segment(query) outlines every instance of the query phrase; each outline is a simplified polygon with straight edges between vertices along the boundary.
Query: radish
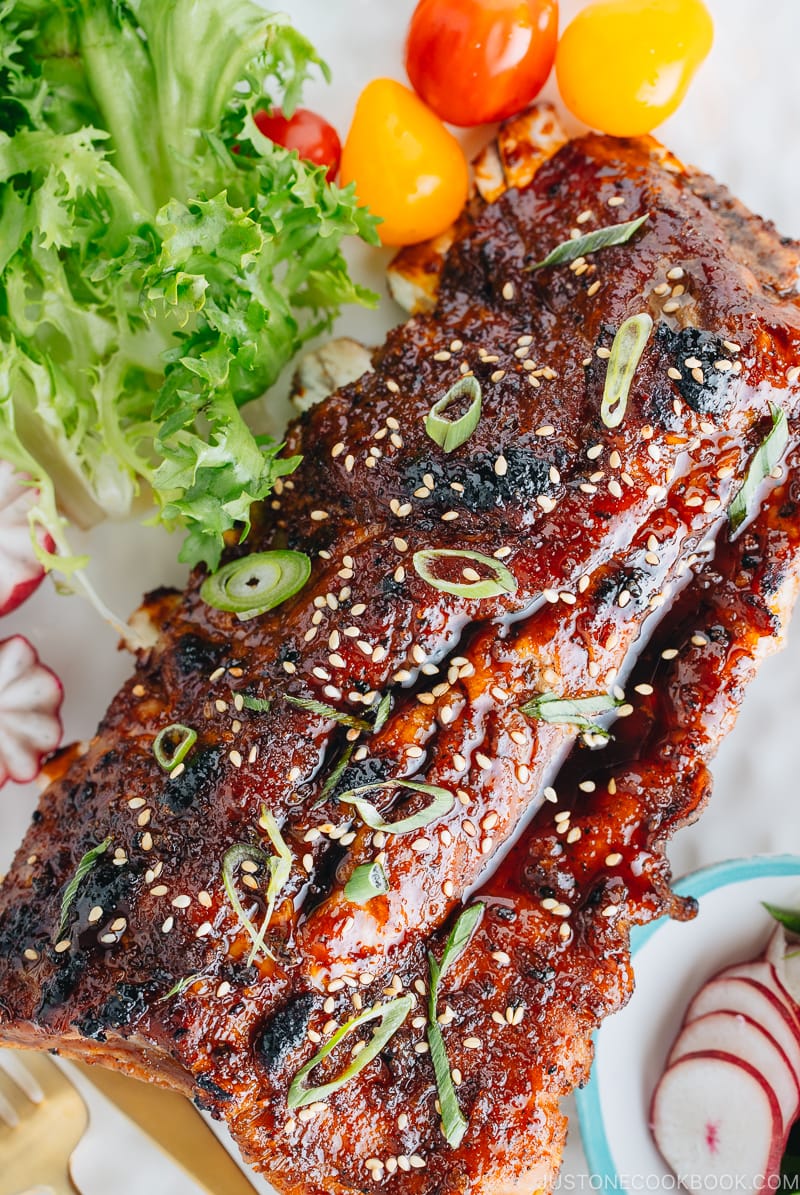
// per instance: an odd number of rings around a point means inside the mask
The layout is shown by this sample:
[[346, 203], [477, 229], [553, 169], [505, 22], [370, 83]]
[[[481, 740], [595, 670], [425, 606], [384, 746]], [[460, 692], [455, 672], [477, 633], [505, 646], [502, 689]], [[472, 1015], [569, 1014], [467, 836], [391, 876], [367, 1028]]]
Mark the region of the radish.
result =
[[[10, 463], [0, 459], [0, 616], [9, 613], [22, 603], [40, 584], [45, 574], [44, 568], [35, 555], [28, 516], [30, 510], [36, 503], [39, 491], [25, 484], [25, 477], [17, 472]], [[42, 546], [51, 553], [55, 545], [45, 532], [41, 537]]]
[[783, 990], [792, 1010], [800, 1023], [800, 939], [795, 935], [788, 939], [786, 929], [782, 924], [777, 924], [765, 952], [765, 960], [772, 965], [776, 973], [778, 982]]
[[753, 1067], [773, 1091], [780, 1106], [784, 1136], [789, 1134], [800, 1104], [800, 1084], [785, 1053], [771, 1036], [751, 1018], [735, 1013], [722, 1011], [704, 1015], [686, 1024], [675, 1041], [668, 1060], [669, 1066], [688, 1054], [721, 1052], [735, 1057]]
[[766, 957], [731, 966], [720, 972], [716, 978], [749, 978], [767, 987], [788, 1010], [793, 1018], [798, 1036], [800, 1036], [800, 1011], [781, 976], [786, 971], [785, 964], [778, 968]]
[[800, 1077], [800, 1047], [792, 1014], [770, 989], [750, 978], [713, 978], [700, 991], [690, 1005], [685, 1018], [686, 1024], [711, 1012], [726, 1011], [747, 1016], [765, 1029], [785, 1053], [795, 1073]]
[[24, 636], [16, 635], [0, 642], [0, 787], [9, 779], [19, 782], [28, 782], [38, 775], [43, 759], [58, 747], [62, 736], [62, 727], [59, 715], [63, 694], [62, 684], [52, 671], [40, 663], [37, 653]]
[[719, 1184], [736, 1176], [736, 1191], [771, 1191], [770, 1180], [779, 1173], [783, 1141], [782, 1119], [776, 1096], [754, 1067], [725, 1053], [687, 1054], [665, 1071], [655, 1091], [651, 1107], [651, 1127], [659, 1151], [680, 1180], [691, 1190], [732, 1189]]

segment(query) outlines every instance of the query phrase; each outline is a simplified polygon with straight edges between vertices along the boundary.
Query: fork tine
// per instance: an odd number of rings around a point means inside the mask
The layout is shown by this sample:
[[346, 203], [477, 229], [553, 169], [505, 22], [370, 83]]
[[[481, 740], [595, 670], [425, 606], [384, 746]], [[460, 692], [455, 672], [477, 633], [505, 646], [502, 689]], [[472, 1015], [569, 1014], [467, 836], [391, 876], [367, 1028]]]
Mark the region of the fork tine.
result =
[[41, 1089], [45, 1098], [50, 1099], [75, 1087], [55, 1063], [45, 1054], [38, 1052], [25, 1050], [23, 1054], [17, 1056], [19, 1061], [32, 1077]]
[[24, 1089], [0, 1066], [0, 1097], [11, 1109], [17, 1119], [21, 1119], [32, 1111], [35, 1105]]

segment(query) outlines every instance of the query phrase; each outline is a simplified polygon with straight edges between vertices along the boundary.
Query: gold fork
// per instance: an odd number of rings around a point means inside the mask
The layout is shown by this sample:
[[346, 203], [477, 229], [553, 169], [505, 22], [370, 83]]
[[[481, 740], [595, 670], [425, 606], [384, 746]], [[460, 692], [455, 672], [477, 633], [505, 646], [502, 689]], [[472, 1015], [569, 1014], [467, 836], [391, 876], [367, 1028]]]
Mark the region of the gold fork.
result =
[[77, 1089], [54, 1063], [44, 1055], [26, 1051], [25, 1060], [16, 1055], [16, 1067], [19, 1077], [14, 1077], [0, 1064], [0, 1092], [5, 1108], [0, 1108], [0, 1195], [16, 1195], [33, 1189], [48, 1188], [55, 1195], [81, 1195], [70, 1173], [71, 1155], [88, 1127], [89, 1117], [87, 1106]]

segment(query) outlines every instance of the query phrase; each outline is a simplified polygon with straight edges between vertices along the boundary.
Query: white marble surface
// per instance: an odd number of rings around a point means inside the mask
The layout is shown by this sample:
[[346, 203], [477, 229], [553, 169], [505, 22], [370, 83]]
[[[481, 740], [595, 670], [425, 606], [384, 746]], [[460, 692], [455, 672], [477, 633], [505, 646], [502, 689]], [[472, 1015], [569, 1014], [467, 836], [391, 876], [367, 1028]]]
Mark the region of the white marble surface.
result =
[[[800, 90], [797, 49], [800, 44], [800, 0], [709, 0], [718, 25], [714, 51], [680, 112], [661, 131], [661, 136], [683, 159], [699, 164], [728, 184], [757, 211], [774, 219], [783, 232], [800, 236]], [[704, 863], [754, 851], [800, 850], [800, 821], [796, 812], [797, 763], [793, 748], [800, 706], [800, 626], [783, 655], [768, 662], [748, 697], [735, 733], [723, 747], [716, 765], [716, 793], [701, 826], [681, 833], [670, 850], [678, 874]], [[414, 0], [285, 0], [282, 6], [314, 40], [334, 70], [334, 86], [310, 88], [307, 99], [345, 132], [358, 90], [373, 76], [387, 74], [402, 78], [402, 42]], [[24, 632], [66, 682], [65, 729], [70, 738], [88, 736], [129, 667], [127, 658], [115, 650], [115, 637], [98, 624], [90, 608], [78, 599], [60, 599], [47, 584], [26, 606], [0, 623], [0, 636]], [[84, 1195], [107, 1195], [112, 1172], [114, 1195], [196, 1195], [196, 1188], [166, 1164], [121, 1117], [96, 1098], [92, 1100], [93, 1128], [77, 1155], [76, 1175]], [[181, 570], [173, 563], [177, 545], [149, 529], [107, 525], [89, 537], [95, 580], [107, 601], [122, 613], [133, 609], [146, 587], [181, 579]], [[35, 804], [35, 789], [9, 785], [0, 792], [0, 872], [7, 865]], [[341, 321], [341, 330], [375, 342], [402, 314], [385, 298], [378, 313], [348, 312]], [[352, 258], [358, 275], [380, 289], [383, 254], [356, 249]], [[586, 1173], [574, 1126], [564, 1172], [579, 1181]], [[580, 0], [562, 0], [564, 19], [583, 5]], [[481, 138], [473, 132], [466, 140], [474, 148]]]

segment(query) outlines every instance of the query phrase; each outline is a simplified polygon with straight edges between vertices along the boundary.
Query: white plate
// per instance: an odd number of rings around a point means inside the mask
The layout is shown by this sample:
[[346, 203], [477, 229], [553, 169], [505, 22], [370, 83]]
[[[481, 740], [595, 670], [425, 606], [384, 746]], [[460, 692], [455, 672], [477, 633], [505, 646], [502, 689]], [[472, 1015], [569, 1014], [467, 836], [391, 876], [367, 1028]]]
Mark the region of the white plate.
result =
[[[707, 0], [717, 20], [717, 45], [685, 104], [659, 134], [685, 160], [700, 163], [758, 211], [774, 219], [783, 232], [800, 236], [800, 144], [800, 89], [797, 84], [796, 46], [800, 43], [800, 4], [795, 0]], [[751, 693], [737, 730], [723, 749], [716, 770], [718, 794], [700, 829], [681, 834], [672, 851], [678, 872], [749, 850], [773, 851], [785, 848], [786, 826], [793, 826], [796, 765], [793, 749], [800, 698], [800, 637], [792, 650], [767, 665]], [[403, 78], [402, 47], [414, 0], [261, 0], [265, 7], [283, 8], [311, 38], [334, 69], [333, 87], [310, 86], [305, 102], [323, 112], [345, 133], [358, 92], [369, 79], [382, 74]], [[0, 636], [25, 633], [66, 684], [65, 723], [67, 740], [90, 736], [117, 688], [130, 671], [130, 662], [83, 601], [58, 598], [47, 584], [21, 610], [0, 622]], [[95, 1127], [79, 1153], [77, 1172], [84, 1195], [108, 1195], [108, 1175], [113, 1172], [114, 1195], [196, 1195], [195, 1187], [164, 1166], [160, 1157], [99, 1098], [91, 1097]], [[177, 542], [163, 533], [128, 524], [99, 527], [85, 542], [94, 557], [91, 576], [112, 607], [125, 614], [137, 605], [145, 588], [182, 581], [183, 571], [175, 562]], [[8, 786], [0, 792], [0, 872], [7, 868], [36, 803], [36, 786]], [[403, 314], [386, 298], [377, 312], [347, 311], [337, 330], [376, 344]], [[358, 278], [383, 292], [382, 267], [389, 254], [355, 248], [351, 255]], [[586, 1181], [587, 1173], [577, 1132], [572, 1132], [566, 1155], [565, 1178]], [[586, 0], [562, 0], [562, 18], [567, 20]], [[474, 149], [486, 135], [481, 130], [463, 136], [468, 149]], [[119, 1159], [136, 1158], [136, 1166], [118, 1165]], [[544, 94], [557, 98], [552, 80]]]
[[683, 878], [675, 887], [681, 894], [699, 898], [699, 914], [690, 924], [662, 920], [640, 929], [633, 936], [636, 991], [626, 1008], [603, 1025], [596, 1038], [596, 1053], [591, 1082], [577, 1098], [583, 1142], [595, 1190], [643, 1192], [675, 1189], [675, 1178], [658, 1153], [647, 1123], [651, 1097], [690, 1001], [705, 981], [725, 966], [749, 960], [762, 951], [775, 924], [762, 907], [762, 900], [789, 908], [800, 908], [800, 855], [730, 861]]

